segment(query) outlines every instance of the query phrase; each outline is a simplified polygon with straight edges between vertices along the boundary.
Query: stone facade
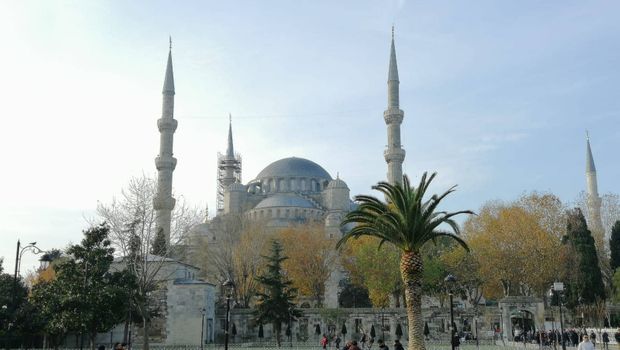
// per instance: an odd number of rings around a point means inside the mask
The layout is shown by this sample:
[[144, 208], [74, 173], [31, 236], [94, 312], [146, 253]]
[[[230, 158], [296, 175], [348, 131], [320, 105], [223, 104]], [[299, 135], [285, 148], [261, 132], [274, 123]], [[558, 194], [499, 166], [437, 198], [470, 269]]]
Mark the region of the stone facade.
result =
[[[405, 308], [351, 308], [323, 309], [309, 308], [303, 310], [303, 316], [291, 322], [291, 340], [284, 333], [280, 337], [284, 344], [288, 342], [318, 344], [320, 336], [316, 334], [317, 324], [321, 334], [338, 335], [342, 337], [341, 332], [344, 324], [347, 331], [345, 339], [360, 339], [364, 331], [368, 336], [374, 325], [376, 340], [382, 338], [388, 341], [396, 339], [396, 328], [400, 325], [403, 333], [401, 340], [405, 341], [407, 337], [407, 315]], [[481, 306], [477, 317], [471, 309], [466, 310], [461, 304], [456, 303], [455, 312], [455, 322], [459, 331], [465, 330], [474, 333], [476, 324], [481, 338], [488, 339], [493, 337], [492, 329], [501, 322], [497, 307], [488, 308]], [[231, 314], [231, 323], [235, 324], [237, 332], [234, 342], [253, 343], [260, 342], [271, 343], [275, 341], [271, 324], [263, 325], [264, 339], [258, 339], [258, 332], [259, 326], [254, 320], [250, 309], [232, 309]], [[449, 330], [450, 314], [448, 307], [425, 307], [423, 311], [423, 316], [428, 325], [431, 332], [431, 338], [438, 339], [447, 339]], [[224, 333], [225, 310], [217, 310], [216, 340], [222, 341]]]
[[215, 334], [214, 330], [215, 318], [215, 285], [205, 282], [193, 280], [176, 280], [171, 286], [167, 295], [166, 338], [165, 345], [200, 345], [201, 337], [205, 343], [213, 343]]

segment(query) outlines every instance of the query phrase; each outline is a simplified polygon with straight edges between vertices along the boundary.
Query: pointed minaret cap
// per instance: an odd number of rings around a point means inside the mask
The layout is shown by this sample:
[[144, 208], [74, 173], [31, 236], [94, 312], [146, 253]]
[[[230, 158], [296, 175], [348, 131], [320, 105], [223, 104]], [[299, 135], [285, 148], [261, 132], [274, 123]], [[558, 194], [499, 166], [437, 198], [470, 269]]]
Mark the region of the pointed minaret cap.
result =
[[232, 120], [231, 114], [229, 114], [229, 126], [228, 139], [228, 143], [226, 155], [228, 159], [233, 159], [235, 158], [234, 151], [233, 143], [232, 130], [232, 123], [231, 118]]
[[391, 47], [390, 60], [388, 77], [388, 81], [399, 81], [397, 63], [395, 50], [394, 35], [394, 26], [392, 26], [392, 36]]
[[590, 143], [589, 134], [587, 130], [586, 132], [587, 145], [586, 164], [586, 172], [588, 173], [592, 172], [596, 172], [596, 170], [592, 154]]
[[175, 92], [174, 81], [173, 72], [172, 61], [171, 50], [172, 42], [170, 37], [170, 45], [169, 54], [168, 58], [164, 84], [163, 91], [164, 94], [168, 93], [169, 94], [174, 94]]

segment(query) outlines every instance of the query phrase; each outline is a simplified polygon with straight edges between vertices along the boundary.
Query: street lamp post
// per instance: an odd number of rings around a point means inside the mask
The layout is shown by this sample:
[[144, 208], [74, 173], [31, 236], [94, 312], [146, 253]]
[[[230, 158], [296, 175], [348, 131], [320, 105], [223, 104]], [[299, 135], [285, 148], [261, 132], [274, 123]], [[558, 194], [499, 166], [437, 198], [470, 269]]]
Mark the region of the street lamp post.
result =
[[16, 299], [18, 279], [23, 253], [27, 250], [32, 250], [35, 254], [39, 254], [44, 252], [36, 246], [36, 242], [32, 242], [25, 246], [21, 248], [21, 243], [18, 239], [16, 253], [16, 258], [14, 274], [14, 278], [12, 298], [12, 311], [16, 311]]
[[505, 345], [504, 336], [504, 328], [503, 313], [503, 309], [504, 308], [500, 307], [500, 335], [502, 342], [503, 345]]
[[382, 336], [382, 340], [386, 341], [385, 340], [385, 332], [384, 317], [384, 313], [385, 307], [382, 307], [381, 310], [381, 318]]
[[201, 350], [204, 350], [204, 335], [205, 321], [206, 309], [203, 307], [201, 310], [202, 319], [201, 322], [201, 327], [200, 346]]
[[453, 292], [452, 288], [456, 281], [456, 278], [451, 274], [447, 275], [444, 280], [445, 281], [448, 287], [450, 306], [450, 322], [451, 336], [450, 341], [452, 350], [455, 350], [455, 345], [454, 341], [455, 335], [455, 329], [453, 309]]
[[289, 318], [288, 329], [289, 335], [288, 333], [290, 346], [292, 349], [292, 306], [289, 306]]
[[233, 282], [231, 280], [227, 279], [223, 284], [223, 286], [226, 290], [227, 294], [226, 299], [226, 308], [225, 331], [225, 337], [224, 350], [228, 350], [229, 336], [230, 303], [234, 287], [235, 287]]
[[526, 336], [525, 319], [525, 310], [519, 310], [521, 311], [522, 319], [522, 333], [521, 333], [523, 340], [524, 348], [526, 348]]
[[[557, 349], [557, 339], [555, 331], [555, 317], [553, 311], [552, 304], [551, 306], [552, 300], [551, 298], [550, 304], [549, 302], [550, 306], [552, 319], [552, 332], [553, 340], [554, 350]], [[553, 298], [553, 291], [550, 291], [550, 297]]]
[[557, 294], [559, 307], [560, 309], [560, 340], [562, 348], [562, 350], [566, 350], [566, 346], [564, 337], [563, 324], [563, 320], [562, 299], [562, 295], [564, 288], [564, 284], [561, 282], [554, 282], [550, 292], [551, 294], [552, 295]]

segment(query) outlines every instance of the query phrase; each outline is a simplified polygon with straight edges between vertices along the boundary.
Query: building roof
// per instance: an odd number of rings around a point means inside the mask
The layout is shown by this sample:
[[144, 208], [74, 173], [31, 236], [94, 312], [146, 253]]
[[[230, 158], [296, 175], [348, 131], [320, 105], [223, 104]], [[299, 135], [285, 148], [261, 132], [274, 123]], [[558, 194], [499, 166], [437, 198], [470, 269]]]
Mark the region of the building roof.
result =
[[291, 157], [278, 160], [269, 165], [260, 172], [256, 178], [258, 180], [266, 178], [279, 177], [296, 177], [313, 178], [331, 180], [332, 179], [328, 172], [315, 162], [302, 158]]
[[339, 189], [337, 188], [344, 189], [348, 189], [348, 187], [346, 183], [342, 180], [339, 178], [333, 179], [335, 180], [330, 181], [327, 187], [329, 189]]
[[263, 200], [256, 205], [255, 209], [259, 209], [279, 207], [288, 207], [311, 208], [316, 208], [310, 201], [298, 195], [293, 194], [289, 193], [284, 194], [280, 192], [279, 194], [275, 194]]

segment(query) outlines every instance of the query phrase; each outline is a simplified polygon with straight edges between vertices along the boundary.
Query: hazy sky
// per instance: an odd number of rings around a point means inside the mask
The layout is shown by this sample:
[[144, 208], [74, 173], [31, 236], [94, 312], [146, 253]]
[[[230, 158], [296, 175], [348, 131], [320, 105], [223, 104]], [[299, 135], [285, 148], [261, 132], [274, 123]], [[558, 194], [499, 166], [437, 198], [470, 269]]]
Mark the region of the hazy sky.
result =
[[[585, 186], [585, 130], [589, 129], [598, 175], [600, 193], [620, 192], [618, 152], [620, 145], [620, 1], [219, 1], [4, 1], [0, 2], [1, 52], [0, 117], [2, 122], [0, 188], [0, 251], [7, 272], [13, 272], [16, 240], [37, 241], [41, 249], [60, 248], [79, 240], [98, 201], [109, 202], [133, 176], [154, 175], [159, 136], [155, 121], [161, 116], [161, 97], [169, 35], [173, 37], [177, 129], [174, 146], [178, 164], [174, 174], [174, 189], [195, 206], [215, 208], [216, 155], [225, 150], [228, 116], [232, 112], [235, 148], [243, 157], [243, 179], [246, 183], [271, 162], [289, 155], [311, 159], [347, 182], [353, 194], [369, 192], [369, 187], [386, 176], [383, 153], [387, 140], [382, 112], [386, 107], [386, 90], [391, 24], [396, 25], [396, 45], [401, 85], [401, 107], [405, 112], [401, 138], [407, 153], [403, 170], [416, 180], [426, 169], [440, 173], [433, 190], [439, 192], [456, 183], [460, 189], [446, 201], [445, 209], [478, 209], [487, 199], [514, 199], [527, 190], [551, 191], [570, 203]], [[33, 268], [37, 257], [27, 253], [21, 271]]]

